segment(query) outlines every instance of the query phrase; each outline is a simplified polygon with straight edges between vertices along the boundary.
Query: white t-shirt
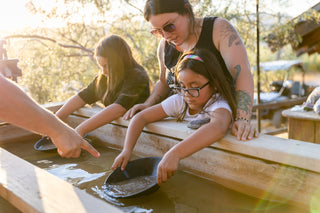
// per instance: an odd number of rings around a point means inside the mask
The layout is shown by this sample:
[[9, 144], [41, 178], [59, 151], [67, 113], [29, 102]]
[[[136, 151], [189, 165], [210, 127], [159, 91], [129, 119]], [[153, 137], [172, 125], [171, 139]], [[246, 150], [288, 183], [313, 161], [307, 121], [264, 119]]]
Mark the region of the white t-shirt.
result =
[[[214, 103], [210, 100], [215, 98], [216, 94], [214, 94], [211, 99], [209, 99], [204, 108], [204, 110], [199, 113], [192, 115], [189, 114], [189, 106], [188, 108], [185, 115], [184, 120], [188, 121], [204, 119], [205, 118], [211, 118], [212, 113], [217, 109], [222, 108], [226, 109], [230, 112], [231, 118], [232, 116], [232, 111], [229, 105], [226, 100], [218, 95], [217, 99]], [[162, 100], [161, 105], [166, 114], [171, 117], [177, 117], [183, 112], [185, 105], [185, 101], [183, 100], [183, 96], [179, 95], [180, 94], [176, 94], [169, 97], [163, 101]], [[208, 106], [206, 105], [211, 104]]]

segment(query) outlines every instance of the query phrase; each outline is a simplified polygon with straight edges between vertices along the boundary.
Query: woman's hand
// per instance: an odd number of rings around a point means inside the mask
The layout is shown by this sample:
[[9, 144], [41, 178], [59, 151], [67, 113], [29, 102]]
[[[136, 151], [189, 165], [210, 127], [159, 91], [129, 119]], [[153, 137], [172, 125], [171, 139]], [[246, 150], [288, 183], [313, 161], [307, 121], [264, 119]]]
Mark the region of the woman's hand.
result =
[[114, 170], [118, 168], [119, 167], [121, 167], [121, 171], [124, 171], [125, 168], [130, 159], [131, 155], [131, 153], [132, 152], [123, 150], [116, 158], [114, 161], [114, 162], [112, 166], [112, 170]]
[[127, 111], [123, 117], [124, 120], [128, 120], [132, 118], [135, 114], [149, 107], [147, 106], [149, 105], [143, 104], [137, 104], [135, 105], [130, 109]]
[[247, 139], [250, 140], [254, 137], [258, 137], [259, 135], [259, 133], [256, 127], [256, 125], [252, 124], [246, 120], [242, 120], [240, 119], [236, 121], [235, 121], [232, 126], [232, 130], [231, 131], [233, 135], [237, 137], [237, 140], [246, 141]]
[[169, 151], [170, 152], [167, 152], [159, 163], [158, 165], [157, 172], [157, 181], [159, 185], [163, 182], [167, 182], [165, 181], [170, 178], [174, 175], [178, 168], [179, 161], [180, 161], [179, 157], [176, 157], [178, 156], [174, 154]]

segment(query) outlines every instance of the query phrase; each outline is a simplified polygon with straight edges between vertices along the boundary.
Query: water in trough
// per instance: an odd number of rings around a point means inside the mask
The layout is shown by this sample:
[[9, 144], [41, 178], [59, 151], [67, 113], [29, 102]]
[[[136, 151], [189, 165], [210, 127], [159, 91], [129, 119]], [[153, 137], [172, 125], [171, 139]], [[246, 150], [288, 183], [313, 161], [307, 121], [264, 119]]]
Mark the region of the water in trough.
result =
[[[139, 213], [144, 212], [171, 213], [169, 212], [182, 213], [204, 213], [208, 212], [229, 213], [256, 213], [260, 212], [269, 213], [303, 213], [308, 211], [295, 206], [263, 200], [248, 196], [224, 187], [209, 180], [179, 170], [171, 179], [161, 185], [160, 189], [149, 195], [136, 198], [122, 199], [117, 199], [109, 197], [104, 193], [104, 182], [107, 176], [112, 172], [110, 169], [114, 159], [121, 151], [109, 148], [96, 141], [92, 142], [95, 147], [101, 154], [101, 158], [95, 158], [83, 150], [79, 159], [66, 159], [62, 158], [55, 152], [43, 152], [34, 150], [33, 145], [35, 141], [22, 141], [3, 145], [2, 147], [16, 155], [49, 172], [85, 191], [121, 209], [125, 212]], [[139, 158], [136, 155], [132, 158]]]

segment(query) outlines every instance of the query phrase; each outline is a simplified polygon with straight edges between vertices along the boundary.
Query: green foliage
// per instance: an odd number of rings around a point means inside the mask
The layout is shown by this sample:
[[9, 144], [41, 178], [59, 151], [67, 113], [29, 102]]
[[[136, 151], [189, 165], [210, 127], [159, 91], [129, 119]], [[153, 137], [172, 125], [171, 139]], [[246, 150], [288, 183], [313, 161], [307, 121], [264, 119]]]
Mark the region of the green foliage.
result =
[[[54, 42], [35, 38], [31, 38], [26, 40], [22, 40], [14, 39], [10, 40], [9, 53], [19, 59], [18, 65], [23, 71], [23, 77], [19, 79], [19, 84], [26, 88], [27, 92], [36, 100], [40, 103], [46, 103], [50, 101], [62, 101], [67, 99], [80, 89], [88, 84], [98, 72], [98, 67], [93, 59], [91, 50], [82, 45], [80, 46], [90, 52], [85, 52], [80, 49], [63, 47]], [[88, 45], [88, 47], [93, 48], [93, 44], [97, 42], [103, 34], [103, 30], [99, 29], [91, 29], [86, 35], [86, 32], [78, 26], [67, 26], [67, 29], [61, 28], [54, 32], [55, 37], [52, 34], [52, 30], [46, 30], [42, 29], [39, 31], [37, 30], [27, 33], [32, 34], [41, 34], [42, 36], [53, 37], [62, 41], [71, 40], [66, 38], [66, 33], [73, 39]], [[83, 37], [79, 39], [79, 34], [88, 36], [93, 39], [90, 41], [86, 41]], [[56, 36], [58, 32], [60, 35]]]
[[[114, 34], [122, 36], [129, 44], [137, 61], [145, 67], [151, 79], [152, 84], [158, 80], [159, 70], [156, 52], [159, 40], [150, 34], [150, 24], [145, 21], [142, 14], [145, 0], [121, 0], [117, 1], [103, 0], [55, 0], [56, 4], [52, 7], [46, 7], [47, 1], [37, 0], [29, 0], [27, 6], [30, 12], [39, 16], [46, 24], [46, 28], [25, 29], [21, 34], [16, 33], [7, 37], [9, 42], [8, 47], [9, 57], [20, 59], [18, 66], [23, 70], [23, 77], [19, 78], [19, 82], [35, 100], [41, 103], [64, 101], [88, 84], [98, 72], [98, 67], [92, 54], [96, 44], [102, 37]], [[207, 16], [219, 16], [227, 19], [236, 27], [247, 49], [250, 64], [254, 65], [256, 61], [256, 31], [255, 14], [246, 9], [255, 3], [247, 0], [232, 1], [204, 0], [189, 0], [194, 8], [195, 15], [200, 17]], [[273, 54], [266, 45], [261, 45], [261, 61], [274, 60], [278, 58], [280, 54]], [[291, 50], [285, 48], [281, 54], [283, 58], [290, 59], [295, 57]], [[284, 37], [288, 37], [289, 29], [280, 27], [276, 30]], [[261, 38], [265, 37], [270, 31], [270, 27], [261, 26]], [[55, 21], [59, 24], [55, 27], [50, 27], [50, 23]], [[262, 15], [261, 20], [270, 19], [270, 16]], [[269, 4], [261, 4], [262, 9]], [[279, 14], [271, 16], [277, 18]]]
[[[117, 34], [123, 37], [129, 44], [132, 48], [135, 59], [146, 68], [152, 82], [153, 83], [158, 80], [159, 72], [156, 51], [159, 41], [152, 36], [149, 32], [149, 28], [141, 14], [142, 11], [131, 6], [132, 1], [124, 1], [116, 2], [120, 7], [124, 5], [131, 8], [130, 12], [121, 14], [121, 9], [117, 8], [108, 1], [100, 0], [56, 0], [57, 5], [62, 2], [65, 4], [63, 8], [57, 6], [44, 10], [42, 1], [33, 0], [35, 1], [29, 1], [28, 6], [29, 11], [42, 17], [43, 22], [50, 22], [50, 20], [64, 20], [65, 22], [62, 27], [50, 28], [37, 28], [26, 31], [20, 34], [16, 33], [7, 37], [9, 41], [8, 49], [9, 57], [19, 58], [19, 62], [18, 66], [23, 70], [23, 77], [19, 78], [19, 82], [34, 99], [40, 103], [62, 101], [66, 100], [90, 83], [99, 70], [93, 55], [93, 51], [97, 42], [103, 37], [113, 34]], [[91, 6], [90, 12], [92, 19], [76, 20], [75, 15], [79, 14], [83, 8]], [[109, 15], [115, 8], [119, 10], [119, 14]]]
[[110, 34], [116, 34], [120, 35], [127, 41], [131, 48], [134, 56], [138, 63], [142, 64], [142, 65], [147, 71], [149, 75], [151, 83], [155, 83], [159, 77], [159, 70], [156, 51], [159, 41], [149, 32], [150, 30], [148, 26], [144, 20], [138, 19], [134, 19], [129, 15], [124, 15], [111, 26], [109, 30]]
[[312, 22], [316, 24], [320, 24], [320, 13], [314, 10], [311, 9], [306, 12], [297, 18], [293, 20], [288, 21], [286, 24], [277, 26], [272, 30], [272, 33], [268, 34], [264, 39], [268, 44], [269, 48], [274, 52], [280, 49], [284, 46], [288, 44], [289, 44], [293, 47], [297, 47], [298, 45], [302, 40], [302, 38], [297, 34], [296, 34], [294, 30], [297, 23], [306, 22]]

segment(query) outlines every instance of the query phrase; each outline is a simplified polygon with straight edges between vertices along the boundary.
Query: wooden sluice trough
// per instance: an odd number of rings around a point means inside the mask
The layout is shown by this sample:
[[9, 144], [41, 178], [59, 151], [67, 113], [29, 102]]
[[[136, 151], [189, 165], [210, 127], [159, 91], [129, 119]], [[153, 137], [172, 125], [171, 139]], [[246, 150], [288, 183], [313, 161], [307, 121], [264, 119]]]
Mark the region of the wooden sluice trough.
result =
[[[316, 144], [266, 135], [261, 134], [259, 138], [244, 142], [238, 141], [232, 135], [228, 134], [221, 140], [181, 161], [179, 169], [183, 170], [208, 179], [239, 192], [263, 199], [286, 203], [309, 209], [320, 210], [320, 146]], [[0, 195], [22, 212], [121, 212], [118, 209], [74, 187], [70, 184], [0, 148]], [[185, 123], [178, 123], [174, 120], [169, 119], [146, 125], [135, 147], [134, 153], [140, 156], [163, 156], [168, 149], [191, 134], [193, 130], [187, 128]], [[128, 123], [130, 122], [121, 119], [101, 127], [90, 133], [89, 135], [97, 138], [110, 147], [122, 148]], [[7, 124], [0, 126], [0, 145], [6, 143], [13, 143], [21, 138], [32, 137], [31, 133]], [[69, 117], [68, 122], [71, 126], [75, 126], [102, 109], [96, 105], [94, 107], [84, 107]], [[49, 109], [55, 111], [61, 104], [57, 104]]]

